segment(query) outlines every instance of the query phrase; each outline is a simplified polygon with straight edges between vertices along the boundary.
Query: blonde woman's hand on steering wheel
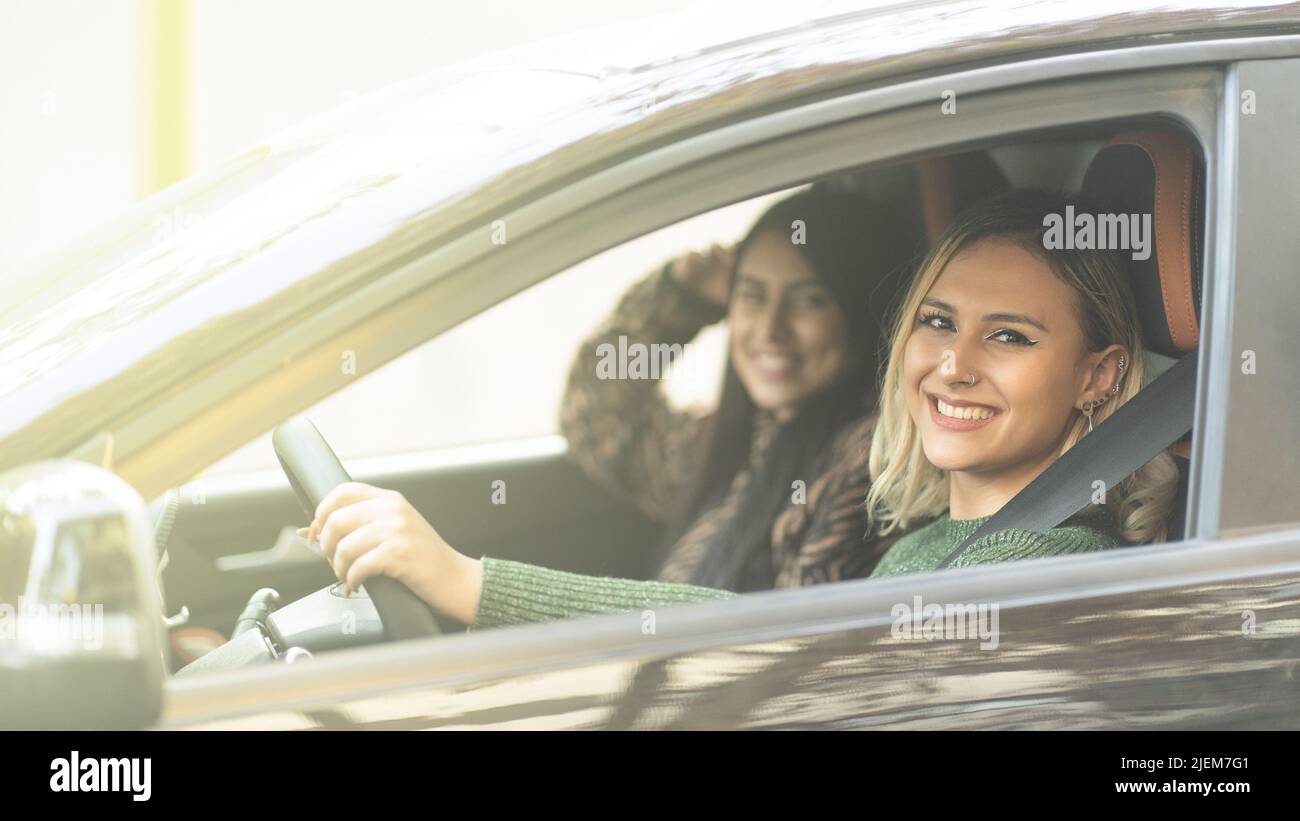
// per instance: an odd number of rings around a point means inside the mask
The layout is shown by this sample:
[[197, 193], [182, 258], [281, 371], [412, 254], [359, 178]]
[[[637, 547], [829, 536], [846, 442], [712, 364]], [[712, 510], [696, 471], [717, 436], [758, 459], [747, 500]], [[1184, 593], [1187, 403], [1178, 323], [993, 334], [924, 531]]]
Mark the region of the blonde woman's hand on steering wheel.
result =
[[482, 590], [482, 562], [455, 551], [400, 493], [357, 482], [348, 482], [335, 487], [320, 503], [310, 526], [297, 531], [310, 542], [318, 538], [323, 553], [338, 578], [353, 592], [370, 577], [381, 575], [397, 579], [438, 612], [465, 624], [474, 623]]

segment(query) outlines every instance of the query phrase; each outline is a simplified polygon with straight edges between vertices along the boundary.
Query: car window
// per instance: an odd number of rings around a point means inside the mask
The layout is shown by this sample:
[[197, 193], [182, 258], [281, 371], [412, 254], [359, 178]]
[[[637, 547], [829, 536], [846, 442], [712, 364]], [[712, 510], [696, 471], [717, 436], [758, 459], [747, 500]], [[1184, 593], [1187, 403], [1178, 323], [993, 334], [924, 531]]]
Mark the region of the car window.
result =
[[[678, 252], [736, 239], [771, 200], [788, 194], [784, 191], [687, 220], [597, 255], [489, 309], [371, 374], [358, 367], [357, 382], [308, 411], [344, 459], [555, 433], [557, 405], [578, 340], [591, 331], [633, 281], [653, 271]], [[1045, 128], [1030, 116], [1018, 131], [990, 122], [982, 137], [958, 143], [960, 152], [984, 151], [1012, 186], [1075, 187], [1096, 148], [1118, 129], [1134, 127], [1132, 121], [1086, 121], [1093, 111], [1071, 113], [1078, 120]], [[857, 138], [846, 148], [861, 166], [846, 162], [828, 171], [802, 178], [823, 181], [832, 173], [844, 184], [869, 190], [874, 172], [956, 155], [952, 147], [907, 145], [889, 149], [898, 153], [863, 161], [861, 155], [882, 147]], [[217, 465], [215, 472], [276, 466], [266, 437]], [[670, 393], [680, 404], [707, 399], [717, 385], [683, 385], [670, 382]], [[626, 542], [625, 532], [611, 526], [603, 531], [591, 525], [591, 517], [582, 514], [567, 521], [580, 521], [600, 549], [607, 547], [606, 533]], [[670, 191], [642, 208], [654, 207], [655, 219], [677, 206]], [[556, 506], [546, 505], [546, 529], [564, 535], [565, 519], [555, 516]], [[829, 143], [799, 156], [833, 157], [840, 147]], [[1034, 106], [999, 106], [999, 117], [1010, 117], [1009, 111], [1034, 111]], [[917, 190], [911, 206], [928, 210], [926, 191]], [[737, 190], [736, 175], [720, 175], [730, 193]], [[721, 329], [715, 329], [715, 357], [722, 358]], [[1198, 119], [1201, 146], [1214, 145]], [[960, 186], [947, 186], [955, 212]], [[913, 188], [924, 189], [924, 176], [918, 172]], [[710, 368], [689, 369], [690, 374], [709, 373]], [[1103, 551], [1118, 559], [1128, 551]], [[1046, 573], [1070, 573], [1054, 565]], [[981, 578], [996, 582], [999, 574], [986, 574]], [[918, 575], [917, 586], [933, 583]], [[1060, 139], [1044, 145], [1044, 135]]]
[[[569, 367], [581, 339], [593, 330], [630, 285], [677, 255], [717, 242], [734, 243], [768, 203], [789, 193], [782, 191], [711, 211], [612, 248], [511, 297], [372, 372], [355, 362], [356, 382], [306, 411], [343, 460], [557, 434], [557, 411]], [[718, 365], [678, 368], [666, 381], [666, 393], [677, 407], [709, 402], [719, 387], [725, 331], [721, 325], [706, 330], [697, 340], [691, 354]], [[278, 467], [268, 433], [209, 468], [207, 476]]]

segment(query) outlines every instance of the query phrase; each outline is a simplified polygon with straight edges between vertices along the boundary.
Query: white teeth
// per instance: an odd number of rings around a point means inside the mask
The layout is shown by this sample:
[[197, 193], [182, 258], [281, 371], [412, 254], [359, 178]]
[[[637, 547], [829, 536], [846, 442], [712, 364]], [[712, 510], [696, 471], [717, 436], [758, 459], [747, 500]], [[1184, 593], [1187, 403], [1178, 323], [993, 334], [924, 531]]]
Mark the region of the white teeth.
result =
[[782, 369], [793, 366], [794, 361], [793, 357], [767, 353], [759, 354], [755, 357], [757, 363], [762, 367], [774, 369]]
[[986, 408], [972, 407], [956, 407], [949, 405], [941, 400], [936, 399], [937, 408], [942, 415], [956, 419], [975, 420], [987, 419], [994, 415], [994, 411]]

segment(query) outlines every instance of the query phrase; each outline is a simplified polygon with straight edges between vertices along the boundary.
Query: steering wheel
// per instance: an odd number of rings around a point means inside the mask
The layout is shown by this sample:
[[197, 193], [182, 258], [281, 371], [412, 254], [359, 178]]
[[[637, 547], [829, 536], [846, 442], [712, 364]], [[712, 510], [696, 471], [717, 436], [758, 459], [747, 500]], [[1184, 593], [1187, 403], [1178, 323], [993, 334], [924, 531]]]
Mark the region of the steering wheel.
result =
[[[281, 424], [273, 433], [272, 442], [278, 459], [309, 520], [314, 518], [316, 509], [327, 494], [341, 484], [352, 480], [333, 451], [310, 420], [303, 416], [297, 416]], [[400, 640], [425, 637], [442, 633], [437, 616], [426, 603], [396, 578], [374, 576], [367, 580], [363, 585], [381, 621], [385, 640]]]

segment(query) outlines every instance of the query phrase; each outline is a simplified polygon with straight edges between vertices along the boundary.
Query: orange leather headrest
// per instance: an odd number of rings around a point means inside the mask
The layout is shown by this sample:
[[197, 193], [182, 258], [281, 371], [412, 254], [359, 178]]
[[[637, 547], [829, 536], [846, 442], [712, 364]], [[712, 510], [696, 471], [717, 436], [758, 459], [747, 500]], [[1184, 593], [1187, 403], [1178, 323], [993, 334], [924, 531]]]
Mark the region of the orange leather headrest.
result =
[[1117, 135], [1094, 157], [1085, 176], [1080, 199], [1109, 214], [1150, 215], [1150, 257], [1132, 260], [1133, 286], [1147, 348], [1175, 359], [1198, 348], [1201, 300], [1204, 173], [1199, 158], [1188, 141], [1173, 134], [1153, 131], [1135, 131]]

